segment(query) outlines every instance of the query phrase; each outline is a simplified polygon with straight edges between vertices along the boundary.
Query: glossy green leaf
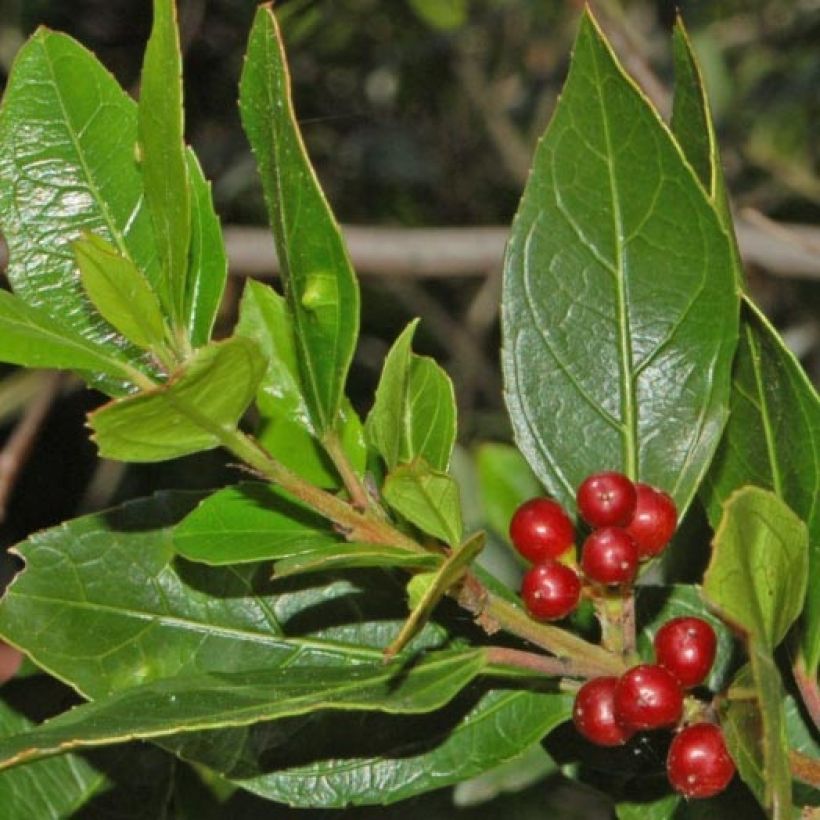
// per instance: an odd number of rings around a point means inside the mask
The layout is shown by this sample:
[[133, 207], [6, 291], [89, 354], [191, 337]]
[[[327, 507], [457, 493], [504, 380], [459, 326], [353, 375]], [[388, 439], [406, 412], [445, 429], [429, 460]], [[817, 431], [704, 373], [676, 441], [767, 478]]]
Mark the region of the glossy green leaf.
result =
[[233, 564], [313, 555], [317, 550], [344, 546], [330, 528], [326, 520], [315, 514], [271, 485], [248, 482], [223, 489], [207, 497], [174, 530], [174, 545], [177, 553], [190, 560], [215, 565]]
[[316, 572], [335, 571], [341, 569], [376, 567], [428, 570], [435, 569], [443, 560], [440, 556], [433, 553], [425, 554], [413, 552], [400, 548], [383, 545], [352, 543], [336, 543], [330, 546], [321, 547], [295, 556], [278, 560], [274, 563], [273, 574], [276, 579], [296, 575]]
[[161, 274], [158, 291], [167, 310], [178, 326], [184, 326], [184, 312], [187, 286], [188, 256], [191, 234], [191, 195], [185, 151], [181, 53], [174, 0], [153, 0], [153, 26], [146, 50], [142, 70], [138, 115], [139, 158], [145, 189], [145, 199], [151, 216], [159, 257]]
[[322, 710], [379, 711], [395, 714], [427, 712], [442, 707], [481, 672], [486, 661], [480, 648], [434, 652], [408, 667], [401, 663], [385, 664], [381, 663], [342, 668], [335, 666], [292, 667], [254, 671], [213, 673], [163, 679], [122, 691], [68, 711], [29, 731], [0, 740], [0, 770], [80, 748], [121, 744], [133, 739], [159, 738], [182, 733], [244, 725]]
[[524, 502], [543, 493], [541, 486], [526, 461], [517, 449], [507, 444], [487, 443], [479, 446], [474, 454], [484, 512], [487, 522], [494, 531], [505, 539], [509, 538], [509, 524], [516, 509]]
[[271, 8], [265, 5], [258, 10], [251, 33], [240, 88], [240, 109], [244, 127], [258, 162], [289, 305], [293, 318], [302, 387], [314, 426], [320, 435], [336, 426], [346, 378], [358, 334], [359, 300], [358, 287], [343, 239], [305, 152], [291, 99], [289, 78], [281, 38]]
[[[67, 755], [59, 759], [39, 762], [0, 777], [0, 803], [4, 820], [26, 820], [67, 817], [93, 797], [106, 783], [106, 778], [84, 759], [75, 755]], [[0, 698], [0, 742], [7, 737], [30, 730], [35, 725], [12, 708], [8, 703]]]
[[714, 536], [712, 557], [704, 576], [703, 593], [707, 601], [728, 621], [771, 651], [781, 642], [789, 628], [801, 612], [806, 590], [808, 567], [808, 536], [806, 526], [774, 493], [755, 487], [744, 487], [733, 494], [724, 505], [722, 518]]
[[[292, 739], [255, 726], [248, 743], [268, 765], [264, 767], [224, 750], [199, 748], [203, 760], [218, 764], [228, 762], [227, 775], [244, 788], [269, 799], [303, 807], [342, 808], [346, 806], [390, 804], [473, 777], [514, 758], [570, 717], [573, 699], [567, 694], [541, 693], [518, 690], [493, 690], [479, 697], [467, 690], [445, 709], [412, 721], [375, 714], [347, 715], [343, 723], [336, 715], [317, 716], [311, 723], [299, 726], [298, 737]], [[293, 765], [294, 743], [297, 739], [309, 762]]]
[[385, 460], [388, 470], [421, 457], [436, 470], [447, 470], [456, 438], [456, 408], [453, 387], [449, 377], [432, 359], [412, 354], [411, 343], [419, 320], [414, 320], [400, 335], [386, 357], [373, 406], [366, 422], [369, 440]]
[[756, 307], [748, 303], [744, 304], [742, 333], [735, 365], [730, 421], [704, 485], [703, 497], [713, 526], [720, 520], [723, 506], [732, 492], [745, 484], [753, 484], [772, 490], [807, 524], [809, 531], [809, 577], [803, 621], [802, 643], [808, 671], [815, 676], [820, 662], [820, 480], [820, 399], [802, 368], [774, 329]]
[[[90, 516], [35, 535], [19, 549], [27, 564], [0, 604], [0, 634], [13, 643], [25, 646], [38, 662], [91, 698], [161, 677], [207, 670], [235, 670], [292, 665], [381, 662], [381, 651], [398, 631], [405, 612], [401, 587], [382, 572], [371, 587], [348, 581], [317, 579], [317, 587], [268, 585], [266, 567], [255, 573], [253, 566], [220, 569], [173, 561], [172, 526], [193, 509], [200, 496], [175, 493], [136, 503], [102, 515]], [[571, 696], [517, 690], [488, 692], [474, 708], [472, 698], [431, 715], [424, 725], [364, 713], [356, 719], [320, 715], [298, 729], [298, 751], [291, 732], [269, 724], [202, 734], [167, 743], [187, 758], [200, 760], [249, 789], [272, 799], [303, 805], [337, 805], [391, 802], [453, 783], [516, 756], [570, 714]], [[430, 624], [418, 640], [423, 645], [438, 645], [446, 638], [439, 627]], [[296, 752], [306, 762], [294, 766]]]
[[712, 626], [717, 637], [716, 659], [705, 683], [713, 692], [722, 692], [729, 683], [729, 675], [734, 670], [733, 650], [734, 642], [732, 634], [727, 625], [708, 610], [698, 587], [688, 585], [658, 586], [640, 585], [636, 587], [636, 617], [638, 625], [638, 648], [643, 659], [651, 663], [654, 659], [653, 639], [658, 629], [669, 620], [679, 617], [696, 617], [706, 621]]
[[[268, 367], [257, 394], [257, 405], [260, 415], [260, 426], [257, 436], [261, 444], [280, 461], [306, 479], [322, 487], [338, 487], [339, 478], [318, 439], [300, 383], [296, 346], [291, 316], [284, 299], [268, 286], [254, 281], [248, 281], [243, 294], [236, 334], [254, 339], [267, 357]], [[367, 455], [362, 424], [348, 400], [343, 398], [337, 424], [343, 448], [354, 469], [360, 474], [364, 473]]]
[[86, 370], [104, 373], [119, 379], [139, 378], [141, 374], [129, 365], [128, 361], [116, 350], [85, 338], [57, 320], [40, 308], [30, 305], [6, 291], [0, 291], [0, 360], [29, 367]]
[[119, 333], [139, 347], [149, 349], [163, 346], [166, 340], [165, 324], [160, 304], [150, 285], [131, 260], [118, 252], [116, 248], [106, 241], [92, 234], [88, 234], [74, 243], [73, 247], [83, 287], [97, 310]]
[[448, 474], [430, 469], [424, 462], [415, 461], [408, 464], [399, 466], [389, 474], [382, 489], [383, 497], [393, 509], [424, 532], [437, 538], [456, 548], [461, 542], [463, 528], [458, 485]]
[[219, 446], [225, 431], [235, 426], [254, 397], [266, 363], [255, 343], [239, 336], [222, 342], [214, 343], [197, 351], [194, 356], [168, 384], [144, 391], [133, 397], [109, 403], [89, 416], [89, 424], [101, 456], [117, 460], [140, 462], [160, 461]]
[[784, 693], [780, 676], [770, 651], [759, 642], [752, 640], [749, 647], [750, 665], [743, 667], [735, 679], [734, 686], [745, 694], [753, 691], [755, 696], [725, 700], [721, 713], [721, 723], [728, 748], [741, 777], [774, 820], [785, 820], [792, 817], [792, 781], [789, 762], [789, 749], [784, 710]]
[[195, 154], [189, 149], [187, 155], [189, 181], [191, 188], [191, 238], [186, 282], [185, 315], [192, 345], [198, 348], [210, 340], [214, 321], [220, 307], [228, 271], [227, 258], [220, 221], [214, 209], [210, 183], [206, 181]]
[[[157, 275], [156, 254], [149, 214], [144, 206], [142, 182], [134, 158], [136, 135], [135, 105], [91, 53], [67, 36], [40, 28], [19, 51], [7, 84], [0, 113], [0, 226], [9, 248], [8, 278], [15, 293], [28, 303], [46, 310], [68, 329], [107, 348], [112, 358], [118, 355], [136, 362], [142, 352], [126, 343], [90, 305], [78, 276], [70, 245], [84, 230], [107, 238], [154, 283]], [[125, 389], [109, 378], [99, 383], [107, 392], [119, 394]]]
[[616, 469], [670, 491], [681, 511], [686, 509], [714, 453], [727, 413], [731, 362], [737, 339], [738, 298], [734, 286], [732, 245], [706, 195], [665, 125], [619, 65], [589, 14], [582, 21], [568, 78], [551, 123], [536, 153], [534, 168], [514, 222], [505, 260], [503, 311], [505, 393], [517, 442], [539, 479], [562, 502], [570, 504], [583, 477], [602, 468]]

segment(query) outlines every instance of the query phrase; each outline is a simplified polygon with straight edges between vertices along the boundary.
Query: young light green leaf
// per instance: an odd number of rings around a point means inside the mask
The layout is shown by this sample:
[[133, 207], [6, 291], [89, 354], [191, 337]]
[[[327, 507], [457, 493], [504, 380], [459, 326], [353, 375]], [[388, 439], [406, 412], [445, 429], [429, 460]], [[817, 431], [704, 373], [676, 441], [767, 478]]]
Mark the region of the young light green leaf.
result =
[[749, 647], [750, 665], [743, 667], [736, 677], [733, 686], [738, 697], [734, 698], [731, 691], [721, 710], [721, 723], [728, 748], [741, 777], [774, 820], [785, 820], [792, 817], [792, 781], [789, 763], [789, 747], [785, 723], [783, 686], [771, 651], [756, 640], [752, 640]]
[[128, 340], [145, 349], [160, 348], [165, 344], [167, 337], [161, 306], [149, 283], [129, 258], [120, 254], [115, 247], [100, 237], [88, 234], [73, 244], [74, 251], [80, 271], [80, 277], [87, 294], [96, 308], [107, 321]]
[[516, 509], [526, 500], [542, 494], [542, 488], [526, 461], [517, 449], [509, 445], [497, 443], [484, 443], [476, 449], [475, 460], [480, 488], [480, 492], [487, 523], [501, 537], [508, 538], [510, 521]]
[[415, 570], [433, 570], [442, 563], [443, 557], [433, 553], [425, 554], [413, 552], [400, 548], [383, 545], [352, 543], [344, 542], [322, 547], [287, 558], [277, 560], [273, 569], [273, 578], [281, 578], [302, 574], [370, 567], [401, 568]]
[[177, 553], [190, 560], [213, 565], [224, 565], [303, 556], [309, 558], [318, 550], [344, 546], [325, 521], [271, 485], [247, 482], [218, 491], [207, 498], [174, 529], [174, 545]]
[[270, 6], [262, 6], [255, 16], [240, 86], [240, 108], [243, 124], [258, 162], [287, 297], [293, 318], [302, 387], [314, 426], [319, 436], [335, 427], [346, 378], [358, 334], [359, 312], [359, 290], [343, 239], [306, 154], [293, 108], [288, 72], [280, 34]]
[[37, 307], [30, 305], [6, 291], [0, 290], [0, 360], [9, 363], [38, 368], [73, 369], [98, 372], [123, 380], [136, 381], [147, 378], [127, 361], [119, 351], [101, 345], [78, 334]]
[[403, 664], [372, 664], [343, 668], [337, 666], [214, 673], [167, 678], [119, 692], [71, 710], [28, 732], [0, 739], [0, 770], [79, 748], [113, 745], [131, 740], [165, 737], [190, 732], [247, 725], [326, 709], [356, 711], [383, 711], [394, 715], [430, 712], [444, 705], [480, 673], [486, 662], [481, 648], [433, 652], [408, 668]]
[[443, 596], [456, 584], [460, 581], [485, 544], [485, 536], [482, 531], [471, 537], [462, 545], [450, 553], [440, 567], [433, 572], [427, 572], [414, 576], [408, 585], [408, 597], [411, 608], [411, 613], [398, 635], [385, 651], [386, 657], [391, 657], [402, 651], [427, 621]]
[[255, 343], [241, 337], [232, 338], [200, 349], [168, 383], [128, 398], [109, 403], [89, 416], [89, 423], [101, 456], [118, 460], [138, 462], [160, 461], [216, 447], [222, 443], [225, 431], [235, 426], [254, 397], [266, 363]]
[[[298, 360], [291, 316], [284, 299], [268, 286], [254, 281], [247, 281], [241, 302], [236, 334], [256, 340], [268, 361], [268, 368], [257, 395], [257, 405], [260, 415], [259, 442], [277, 459], [306, 479], [322, 487], [339, 487], [339, 477], [319, 442], [299, 380]], [[364, 473], [367, 455], [362, 424], [348, 400], [343, 398], [337, 422], [343, 449], [354, 468], [360, 475]]]
[[146, 202], [151, 216], [160, 261], [161, 275], [158, 291], [165, 307], [177, 326], [184, 327], [189, 247], [191, 236], [191, 195], [185, 150], [182, 78], [182, 63], [174, 0], [153, 0], [153, 24], [143, 63], [140, 91], [138, 122], [140, 165], [144, 182]]
[[657, 113], [625, 74], [588, 12], [582, 20], [569, 75], [551, 124], [539, 146], [533, 170], [512, 229], [505, 260], [503, 314], [505, 394], [517, 442], [539, 479], [560, 501], [570, 504], [582, 479], [606, 466], [670, 491], [680, 511], [685, 511], [714, 453], [727, 413], [731, 362], [737, 338], [738, 296], [734, 288], [732, 244], [696, 177]]
[[466, 23], [468, 16], [468, 0], [409, 0], [409, 4], [418, 17], [432, 28], [443, 31], [451, 31], [460, 27]]
[[705, 482], [702, 494], [712, 525], [717, 527], [725, 503], [733, 491], [746, 484], [754, 484], [771, 490], [805, 521], [809, 530], [809, 577], [803, 621], [802, 645], [809, 674], [815, 678], [820, 661], [820, 494], [820, 399], [806, 374], [770, 323], [750, 301], [744, 304], [741, 338], [735, 363], [730, 420]]
[[[0, 113], [0, 224], [9, 249], [8, 279], [18, 297], [60, 319], [63, 326], [136, 363], [143, 353], [117, 337], [100, 314], [90, 310], [69, 244], [87, 230], [110, 240], [124, 256], [130, 257], [153, 284], [157, 282], [156, 250], [150, 220], [144, 204], [142, 183], [133, 155], [136, 138], [136, 106], [93, 55], [69, 37], [40, 28], [18, 53], [6, 88]], [[114, 385], [102, 382], [104, 390], [123, 392]]]
[[186, 155], [191, 193], [191, 231], [184, 313], [192, 345], [198, 347], [206, 344], [210, 339], [214, 321], [220, 306], [227, 276], [227, 258], [220, 221], [214, 209], [210, 183], [206, 181], [195, 154], [189, 148]]
[[431, 359], [412, 354], [411, 343], [419, 320], [414, 320], [400, 335], [386, 357], [373, 406], [366, 422], [368, 436], [373, 445], [382, 456], [389, 470], [420, 457], [435, 469], [444, 470], [448, 468], [456, 435], [456, 407], [452, 383], [444, 371]]
[[672, 820], [677, 816], [681, 797], [675, 793], [658, 799], [643, 802], [637, 801], [627, 801], [619, 802], [616, 807], [616, 815], [619, 820]]
[[391, 507], [421, 530], [455, 547], [461, 543], [463, 526], [458, 485], [448, 474], [433, 470], [422, 461], [418, 460], [399, 466], [388, 475], [382, 490], [384, 498]]
[[808, 536], [805, 524], [774, 493], [755, 487], [744, 487], [733, 494], [724, 505], [722, 518], [714, 536], [712, 557], [704, 576], [703, 596], [721, 615], [751, 638], [772, 650], [781, 642], [789, 628], [801, 612], [806, 589], [808, 569]]

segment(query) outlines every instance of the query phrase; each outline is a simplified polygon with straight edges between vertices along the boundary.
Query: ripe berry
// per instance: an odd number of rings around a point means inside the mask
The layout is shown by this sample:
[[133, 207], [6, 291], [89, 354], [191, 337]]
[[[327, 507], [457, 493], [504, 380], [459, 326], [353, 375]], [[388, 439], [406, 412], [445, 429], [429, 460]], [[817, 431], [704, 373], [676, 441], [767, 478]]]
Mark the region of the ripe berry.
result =
[[641, 558], [648, 558], [661, 552], [671, 539], [675, 531], [677, 522], [677, 512], [674, 502], [670, 496], [664, 492], [639, 482], [636, 486], [637, 496], [637, 503], [634, 516], [625, 529], [636, 542]]
[[595, 531], [587, 538], [583, 546], [581, 565], [584, 573], [590, 580], [602, 584], [624, 584], [631, 583], [635, 576], [639, 560], [638, 549], [633, 539], [623, 529], [616, 527], [607, 527]]
[[627, 476], [612, 470], [594, 474], [585, 479], [578, 489], [576, 498], [579, 513], [585, 521], [593, 527], [624, 526], [630, 522], [635, 511], [637, 500], [635, 485]]
[[703, 620], [695, 617], [679, 617], [669, 621], [662, 626], [655, 635], [654, 642], [655, 653], [657, 662], [673, 674], [684, 688], [690, 688], [698, 685], [704, 681], [710, 670], [714, 661], [717, 641], [715, 633], [710, 624]]
[[679, 684], [672, 674], [661, 666], [645, 664], [634, 667], [621, 676], [615, 689], [614, 698], [614, 712], [616, 720], [628, 729], [639, 730], [648, 730], [675, 725], [681, 719], [683, 704], [683, 695]]
[[581, 583], [576, 573], [570, 568], [554, 560], [547, 560], [532, 567], [523, 577], [521, 594], [528, 612], [535, 618], [543, 620], [557, 620], [566, 616], [576, 608], [580, 597]]
[[555, 501], [545, 498], [534, 498], [524, 503], [516, 511], [510, 523], [510, 536], [514, 545], [521, 555], [534, 563], [558, 557], [569, 549], [574, 542], [574, 526], [563, 508]]
[[710, 723], [698, 723], [685, 728], [676, 735], [670, 746], [667, 759], [667, 772], [670, 783], [676, 791], [688, 798], [707, 798], [719, 794], [728, 786], [735, 772], [735, 766], [726, 748], [722, 732], [718, 726]]
[[614, 692], [618, 681], [617, 677], [600, 677], [588, 681], [577, 691], [573, 711], [573, 721], [576, 728], [581, 735], [597, 745], [610, 747], [622, 745], [632, 736], [633, 732], [624, 728], [614, 718]]

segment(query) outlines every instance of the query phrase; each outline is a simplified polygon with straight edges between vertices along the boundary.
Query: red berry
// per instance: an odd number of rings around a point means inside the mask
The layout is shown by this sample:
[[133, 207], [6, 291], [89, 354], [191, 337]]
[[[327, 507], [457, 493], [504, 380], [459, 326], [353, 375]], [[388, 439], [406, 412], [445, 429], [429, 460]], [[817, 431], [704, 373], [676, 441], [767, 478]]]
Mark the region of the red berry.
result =
[[575, 537], [573, 524], [562, 507], [555, 501], [545, 498], [534, 498], [524, 503], [516, 511], [510, 523], [510, 536], [514, 545], [521, 555], [534, 563], [558, 557], [572, 546]]
[[614, 695], [614, 713], [617, 721], [628, 729], [639, 730], [648, 730], [675, 725], [682, 718], [683, 694], [679, 684], [672, 674], [661, 666], [645, 664], [634, 667], [621, 676], [616, 687]]
[[587, 681], [577, 692], [573, 710], [573, 721], [576, 728], [581, 735], [597, 745], [610, 747], [622, 745], [632, 736], [633, 732], [624, 728], [614, 718], [614, 692], [618, 681], [617, 677], [601, 677]]
[[673, 500], [667, 493], [644, 484], [637, 483], [636, 487], [637, 495], [637, 503], [634, 516], [625, 529], [636, 542], [641, 558], [648, 558], [661, 552], [671, 539], [675, 531], [677, 523], [677, 511]]
[[690, 688], [698, 685], [704, 681], [710, 670], [715, 658], [717, 641], [715, 633], [710, 624], [703, 620], [695, 617], [679, 617], [669, 621], [662, 626], [655, 635], [654, 642], [655, 653], [657, 662], [673, 674], [684, 688]]
[[630, 522], [635, 511], [637, 500], [637, 494], [633, 482], [625, 475], [611, 470], [591, 475], [583, 481], [577, 492], [577, 504], [579, 513], [584, 520], [593, 527], [624, 526]]
[[607, 527], [595, 531], [587, 538], [583, 546], [581, 564], [584, 574], [592, 581], [602, 584], [630, 584], [635, 576], [639, 560], [638, 549], [633, 539], [623, 529], [616, 527]]
[[521, 593], [527, 609], [533, 617], [542, 620], [555, 620], [563, 618], [575, 609], [580, 598], [581, 584], [577, 574], [570, 568], [554, 560], [547, 560], [532, 567], [523, 577]]
[[684, 728], [674, 738], [670, 746], [667, 759], [667, 772], [670, 783], [676, 791], [688, 798], [707, 798], [719, 794], [728, 786], [735, 772], [735, 766], [727, 750], [721, 729], [716, 725], [709, 723], [699, 723]]

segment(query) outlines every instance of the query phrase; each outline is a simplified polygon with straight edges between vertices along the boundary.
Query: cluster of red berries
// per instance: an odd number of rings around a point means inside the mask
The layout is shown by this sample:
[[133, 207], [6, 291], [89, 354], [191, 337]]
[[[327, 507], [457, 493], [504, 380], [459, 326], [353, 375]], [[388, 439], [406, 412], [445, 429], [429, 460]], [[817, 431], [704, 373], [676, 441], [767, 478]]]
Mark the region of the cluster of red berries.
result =
[[[594, 529], [582, 547], [581, 568], [587, 580], [595, 584], [627, 586], [634, 580], [639, 562], [659, 554], [671, 539], [677, 525], [677, 512], [673, 499], [662, 491], [641, 483], [635, 484], [626, 476], [618, 472], [606, 471], [589, 476], [580, 486], [577, 493], [578, 513]], [[541, 620], [555, 620], [565, 617], [575, 609], [580, 599], [582, 587], [580, 578], [572, 567], [559, 560], [568, 553], [575, 541], [575, 529], [565, 510], [556, 501], [546, 498], [534, 498], [521, 505], [514, 514], [510, 527], [510, 537], [518, 552], [535, 565], [524, 576], [521, 593], [527, 609], [532, 616]]]
[[[668, 621], [656, 633], [654, 641], [656, 663], [635, 666], [619, 677], [602, 677], [590, 680], [579, 689], [574, 703], [573, 721], [579, 733], [592, 742], [602, 746], [617, 746], [627, 742], [636, 732], [673, 727], [679, 724], [683, 715], [684, 690], [697, 686], [705, 680], [714, 660], [717, 642], [713, 629], [707, 622], [695, 617], [680, 617]], [[704, 798], [714, 796], [726, 788], [734, 775], [735, 767], [726, 747], [721, 729], [713, 723], [698, 722], [681, 729], [672, 740], [667, 757], [667, 774], [673, 789], [688, 798]]]
[[[713, 665], [717, 637], [708, 622], [692, 617], [671, 619], [658, 630], [654, 642], [656, 663], [635, 666], [619, 677], [601, 677], [589, 681], [577, 691], [572, 720], [581, 735], [600, 746], [622, 746], [637, 732], [679, 726], [683, 716], [684, 691], [702, 684]], [[634, 581], [640, 562], [658, 555], [671, 540], [677, 525], [677, 510], [671, 497], [660, 489], [632, 481], [621, 473], [609, 471], [590, 475], [578, 488], [576, 499], [579, 516], [593, 529], [582, 546], [580, 567], [587, 582], [594, 586], [627, 588]], [[561, 505], [548, 498], [533, 498], [520, 506], [512, 518], [509, 535], [518, 552], [533, 564], [522, 580], [521, 595], [529, 615], [540, 620], [556, 620], [566, 617], [578, 606], [583, 586], [570, 552], [575, 540], [575, 526]], [[666, 771], [673, 788], [686, 797], [710, 797], [724, 790], [736, 771], [718, 725], [699, 721], [678, 731], [669, 748]]]

